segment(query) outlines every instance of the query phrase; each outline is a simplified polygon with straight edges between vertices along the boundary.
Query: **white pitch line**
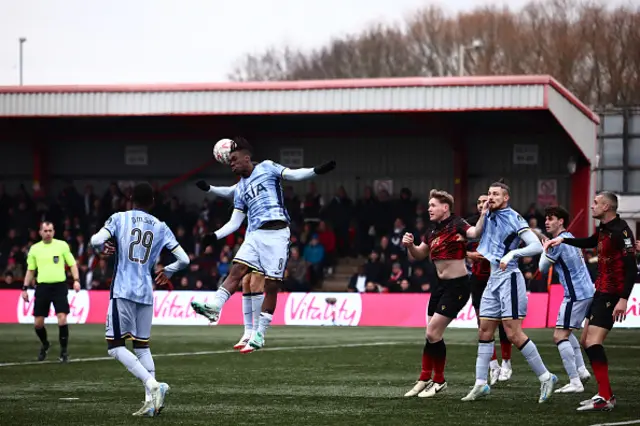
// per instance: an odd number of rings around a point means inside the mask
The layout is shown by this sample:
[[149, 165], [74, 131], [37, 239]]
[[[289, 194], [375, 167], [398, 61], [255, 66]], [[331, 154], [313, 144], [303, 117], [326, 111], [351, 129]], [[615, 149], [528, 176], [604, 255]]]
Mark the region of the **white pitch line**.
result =
[[[302, 350], [325, 349], [334, 349], [358, 347], [387, 346], [406, 344], [411, 342], [372, 342], [368, 343], [359, 343], [336, 345], [304, 346], [274, 347], [261, 349], [260, 352], [267, 351], [293, 351]], [[164, 357], [171, 357], [194, 356], [235, 353], [239, 352], [230, 348], [229, 350], [206, 351], [190, 352], [152, 354], [153, 358]], [[57, 361], [31, 361], [27, 362], [0, 363], [0, 367], [26, 366], [30, 365], [53, 364], [60, 363]], [[71, 359], [67, 362], [72, 363], [92, 362], [112, 360], [114, 359], [108, 356], [106, 357], [98, 357]]]
[[633, 420], [620, 422], [608, 423], [604, 423], [589, 425], [592, 426], [621, 426], [635, 424], [640, 424], [640, 419], [636, 420]]
[[[356, 347], [388, 346], [421, 344], [420, 342], [404, 341], [396, 341], [394, 342], [381, 342], [359, 343], [339, 345], [307, 346], [274, 347], [261, 349], [260, 351], [281, 351], [298, 350], [321, 349], [334, 349]], [[230, 349], [228, 350], [208, 351], [173, 353], [167, 353], [153, 354], [153, 358], [166, 357], [195, 356], [234, 353], [239, 352], [234, 350]], [[25, 362], [0, 363], [0, 368], [5, 367], [23, 366], [47, 364], [56, 364], [60, 362], [56, 361], [29, 361]], [[112, 360], [112, 357], [107, 356], [101, 357], [70, 359], [69, 363], [91, 362]], [[605, 348], [640, 349], [639, 345], [606, 345]], [[477, 343], [469, 342], [447, 342], [446, 344], [452, 346], [477, 346]], [[539, 347], [555, 347], [557, 345], [541, 343], [536, 345]], [[640, 420], [634, 422], [640, 423]]]

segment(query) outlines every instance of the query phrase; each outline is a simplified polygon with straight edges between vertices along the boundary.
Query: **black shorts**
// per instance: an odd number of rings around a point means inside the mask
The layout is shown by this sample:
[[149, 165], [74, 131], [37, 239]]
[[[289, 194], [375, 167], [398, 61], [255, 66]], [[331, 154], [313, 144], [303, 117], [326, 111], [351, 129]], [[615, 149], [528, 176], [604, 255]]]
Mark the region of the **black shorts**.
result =
[[465, 276], [449, 280], [437, 279], [437, 284], [431, 294], [428, 306], [428, 316], [433, 316], [436, 312], [449, 318], [455, 319], [466, 304], [470, 295], [469, 279], [466, 274]]
[[47, 317], [49, 314], [50, 305], [53, 304], [56, 314], [63, 313], [68, 314], [70, 311], [68, 300], [68, 288], [67, 284], [63, 282], [63, 283], [40, 284], [36, 286], [35, 294], [34, 309], [33, 313], [35, 317]]
[[614, 309], [620, 298], [618, 295], [605, 293], [596, 292], [594, 295], [593, 300], [586, 317], [589, 319], [589, 325], [591, 325], [611, 330], [614, 324], [613, 313]]
[[472, 301], [472, 304], [476, 312], [479, 312], [481, 298], [489, 280], [484, 280], [480, 279], [472, 274], [469, 280], [470, 284], [470, 289]]

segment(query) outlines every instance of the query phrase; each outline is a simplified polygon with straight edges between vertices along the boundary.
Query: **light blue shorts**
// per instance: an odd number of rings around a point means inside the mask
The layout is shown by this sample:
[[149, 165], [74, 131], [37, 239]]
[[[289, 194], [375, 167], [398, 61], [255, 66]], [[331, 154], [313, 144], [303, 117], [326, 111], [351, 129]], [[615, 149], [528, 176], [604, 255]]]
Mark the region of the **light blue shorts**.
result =
[[568, 298], [564, 298], [562, 302], [559, 310], [556, 324], [556, 328], [563, 329], [581, 329], [584, 319], [585, 319], [591, 305], [593, 298], [577, 301], [573, 301]]
[[481, 299], [479, 319], [497, 320], [496, 321], [507, 319], [524, 319], [527, 313], [527, 307], [528, 301], [525, 280], [520, 270], [510, 271], [492, 270], [492, 271]]
[[138, 303], [125, 299], [119, 299], [115, 298], [110, 300], [107, 315], [105, 336], [107, 340], [119, 340], [121, 339], [134, 340], [145, 342], [150, 339], [153, 316], [153, 305], [146, 305]]

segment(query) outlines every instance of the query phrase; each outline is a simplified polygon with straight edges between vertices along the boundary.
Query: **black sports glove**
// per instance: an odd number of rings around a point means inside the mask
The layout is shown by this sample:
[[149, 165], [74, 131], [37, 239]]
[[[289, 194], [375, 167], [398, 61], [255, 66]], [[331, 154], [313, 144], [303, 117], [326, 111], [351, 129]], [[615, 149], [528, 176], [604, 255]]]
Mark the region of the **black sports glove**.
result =
[[213, 245], [217, 242], [217, 238], [216, 234], [214, 232], [207, 234], [203, 237], [202, 242], [203, 246], [205, 247]]
[[196, 182], [196, 186], [203, 191], [208, 192], [210, 188], [210, 185], [203, 180], [199, 180], [201, 181]]
[[333, 170], [336, 166], [336, 162], [333, 160], [330, 161], [325, 163], [321, 165], [314, 168], [314, 172], [318, 175], [326, 174], [327, 173]]

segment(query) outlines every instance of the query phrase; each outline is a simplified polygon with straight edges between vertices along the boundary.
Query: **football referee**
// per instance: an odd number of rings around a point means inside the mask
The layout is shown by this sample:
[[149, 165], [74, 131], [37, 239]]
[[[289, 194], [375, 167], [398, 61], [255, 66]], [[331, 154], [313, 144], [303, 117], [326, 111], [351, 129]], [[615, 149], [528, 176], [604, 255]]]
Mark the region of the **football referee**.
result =
[[30, 248], [27, 258], [27, 271], [25, 275], [22, 296], [27, 303], [29, 299], [27, 291], [37, 271], [35, 298], [34, 303], [35, 331], [42, 344], [38, 358], [42, 362], [46, 357], [50, 345], [45, 327], [45, 319], [49, 313], [50, 306], [52, 302], [58, 319], [60, 351], [60, 362], [68, 362], [68, 356], [67, 347], [69, 334], [67, 322], [67, 316], [70, 311], [68, 300], [68, 287], [66, 282], [65, 263], [70, 267], [74, 279], [73, 287], [76, 292], [80, 291], [79, 273], [77, 265], [68, 245], [65, 241], [52, 238], [55, 232], [53, 224], [47, 221], [42, 223], [39, 231], [42, 241], [35, 244]]

